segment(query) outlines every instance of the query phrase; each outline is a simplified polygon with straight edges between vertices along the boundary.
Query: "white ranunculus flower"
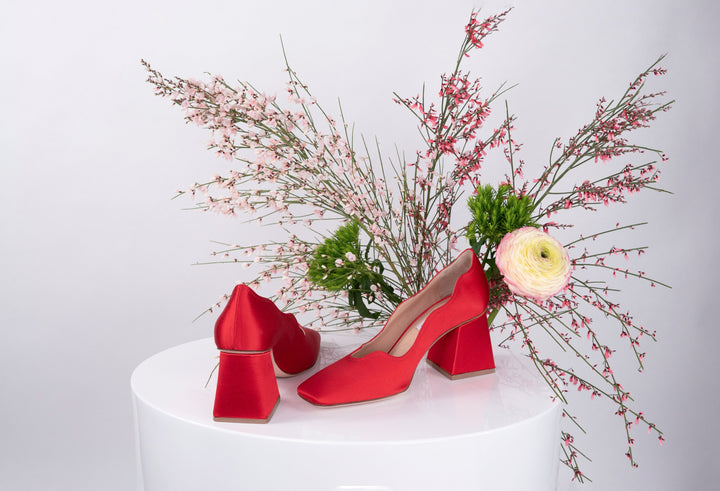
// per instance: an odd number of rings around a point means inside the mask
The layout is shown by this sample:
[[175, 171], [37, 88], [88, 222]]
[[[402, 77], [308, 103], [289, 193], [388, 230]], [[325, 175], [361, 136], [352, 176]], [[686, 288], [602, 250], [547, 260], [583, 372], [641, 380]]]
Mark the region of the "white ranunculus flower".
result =
[[571, 265], [568, 253], [560, 243], [548, 234], [533, 227], [523, 227], [505, 235], [499, 244], [496, 254], [496, 262], [505, 282], [513, 293], [539, 301], [543, 301], [558, 293], [565, 288], [570, 278], [571, 272]]

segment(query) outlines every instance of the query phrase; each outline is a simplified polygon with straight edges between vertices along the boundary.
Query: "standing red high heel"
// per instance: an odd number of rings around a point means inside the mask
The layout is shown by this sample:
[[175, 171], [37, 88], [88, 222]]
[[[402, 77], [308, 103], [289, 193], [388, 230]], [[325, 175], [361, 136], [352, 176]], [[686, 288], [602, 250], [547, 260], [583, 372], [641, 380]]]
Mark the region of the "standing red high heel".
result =
[[280, 311], [272, 301], [259, 295], [246, 285], [240, 284], [235, 287], [224, 310], [215, 324], [215, 341], [220, 353], [217, 388], [213, 413], [215, 420], [263, 423], [269, 421], [279, 401], [279, 394], [275, 376], [295, 375], [313, 366], [319, 353], [320, 335], [316, 331], [304, 328], [299, 325], [294, 315]]
[[420, 291], [400, 304], [390, 317], [382, 330], [371, 340], [350, 354], [315, 374], [298, 386], [298, 394], [312, 404], [328, 406], [380, 399], [402, 392], [408, 388], [418, 363], [429, 350], [428, 360], [448, 376], [454, 377], [485, 373], [494, 370], [494, 361], [486, 317], [489, 295], [487, 282], [482, 268], [474, 252], [469, 248], [440, 272]]

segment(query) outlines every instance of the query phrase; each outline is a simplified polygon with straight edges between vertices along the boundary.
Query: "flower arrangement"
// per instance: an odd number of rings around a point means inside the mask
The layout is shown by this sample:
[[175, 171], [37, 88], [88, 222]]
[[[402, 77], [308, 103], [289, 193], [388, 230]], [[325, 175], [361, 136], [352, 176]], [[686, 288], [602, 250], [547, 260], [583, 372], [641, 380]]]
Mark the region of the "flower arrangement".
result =
[[[322, 107], [287, 62], [287, 104], [245, 82], [230, 84], [218, 75], [207, 81], [165, 77], [143, 61], [156, 92], [182, 108], [186, 120], [211, 131], [210, 149], [236, 167], [177, 194], [193, 197], [199, 209], [232, 216], [249, 215], [254, 222], [282, 229], [286, 240], [223, 245], [220, 261], [255, 267], [257, 274], [248, 284], [255, 286], [274, 280], [281, 284], [273, 299], [289, 311], [308, 314], [308, 323], [321, 330], [362, 328], [382, 323], [402, 300], [414, 294], [451, 260], [462, 242], [467, 241], [483, 264], [491, 289], [489, 320], [503, 347], [516, 340], [557, 397], [565, 403], [565, 425], [584, 431], [567, 404], [570, 387], [606, 400], [623, 421], [628, 443], [627, 458], [635, 466], [632, 431], [642, 424], [663, 442], [662, 432], [638, 409], [613, 368], [607, 330], [592, 327], [597, 316], [616, 323], [619, 335], [642, 369], [645, 353], [640, 351], [641, 338], [655, 339], [655, 334], [639, 324], [615, 302], [617, 276], [645, 280], [652, 286], [667, 285], [613, 263], [614, 258], [644, 253], [647, 247], [603, 247], [601, 239], [639, 228], [645, 223], [617, 224], [609, 229], [574, 237], [563, 245], [548, 233], [569, 234], [571, 226], [553, 220], [569, 210], [595, 210], [599, 206], [626, 202], [628, 196], [643, 189], [658, 190], [659, 164], [668, 160], [661, 151], [630, 142], [630, 132], [649, 126], [658, 113], [667, 111], [673, 102], [661, 102], [664, 92], [645, 92], [647, 79], [665, 74], [659, 59], [636, 77], [617, 100], [599, 99], [591, 120], [567, 140], [554, 140], [548, 162], [535, 177], [525, 179], [525, 163], [516, 157], [521, 146], [512, 138], [516, 118], [508, 110], [494, 128], [486, 128], [494, 103], [510, 89], [503, 85], [487, 96], [478, 81], [461, 67], [508, 15], [508, 11], [480, 20], [476, 11], [470, 17], [453, 71], [441, 76], [437, 98], [423, 94], [393, 99], [413, 114], [425, 145], [410, 158], [399, 153], [390, 159], [363, 137], [356, 139], [340, 108], [339, 122]], [[580, 482], [588, 478], [579, 470], [581, 456], [570, 428], [562, 428], [563, 460]], [[496, 185], [482, 183], [482, 165], [498, 153], [508, 167], [504, 181]], [[542, 354], [539, 345], [551, 340], [568, 356], [552, 359]], [[452, 216], [461, 206], [469, 210], [471, 220], [457, 225]], [[577, 171], [590, 168], [605, 175], [589, 180]]]

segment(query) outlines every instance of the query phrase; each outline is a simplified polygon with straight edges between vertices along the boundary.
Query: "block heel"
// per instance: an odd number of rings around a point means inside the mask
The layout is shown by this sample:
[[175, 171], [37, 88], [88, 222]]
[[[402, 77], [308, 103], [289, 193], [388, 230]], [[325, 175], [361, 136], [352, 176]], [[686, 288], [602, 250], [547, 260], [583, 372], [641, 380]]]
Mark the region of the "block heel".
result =
[[485, 374], [494, 372], [495, 368], [492, 346], [486, 315], [484, 314], [479, 317], [450, 331], [441, 338], [430, 348], [427, 358], [428, 363], [450, 379], [455, 379]]
[[267, 423], [271, 418], [279, 402], [279, 393], [274, 371], [271, 353], [269, 350], [264, 352], [242, 352], [220, 351], [220, 359], [218, 373], [218, 378], [213, 415], [216, 421], [255, 423]]
[[213, 413], [215, 420], [251, 423], [264, 423], [269, 421], [279, 401], [279, 393], [275, 377], [295, 375], [313, 366], [317, 359], [320, 345], [320, 335], [316, 331], [301, 327], [293, 314], [281, 312], [272, 301], [259, 295], [246, 285], [240, 284], [235, 286], [227, 304], [215, 323], [215, 343], [220, 352], [220, 362], [215, 403]]

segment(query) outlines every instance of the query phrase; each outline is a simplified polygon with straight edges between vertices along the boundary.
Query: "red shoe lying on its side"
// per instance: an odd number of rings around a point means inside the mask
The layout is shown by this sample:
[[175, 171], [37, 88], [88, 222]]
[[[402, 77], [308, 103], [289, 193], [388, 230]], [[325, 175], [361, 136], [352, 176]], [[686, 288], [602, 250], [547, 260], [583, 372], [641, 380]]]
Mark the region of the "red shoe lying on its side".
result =
[[317, 358], [321, 337], [316, 331], [304, 328], [299, 325], [294, 315], [280, 311], [272, 301], [259, 295], [246, 285], [240, 283], [235, 288], [224, 310], [215, 324], [215, 341], [220, 353], [217, 388], [213, 413], [215, 420], [222, 421], [253, 422], [263, 423], [269, 421], [279, 401], [279, 393], [275, 377], [295, 375], [313, 366]]
[[390, 317], [382, 330], [371, 340], [352, 353], [313, 375], [298, 387], [298, 394], [312, 404], [328, 406], [375, 400], [402, 392], [408, 388], [418, 364], [427, 351], [430, 363], [452, 378], [487, 373], [494, 370], [494, 361], [486, 314], [489, 296], [487, 281], [480, 263], [472, 250], [468, 249], [440, 272], [418, 293], [401, 303]]

